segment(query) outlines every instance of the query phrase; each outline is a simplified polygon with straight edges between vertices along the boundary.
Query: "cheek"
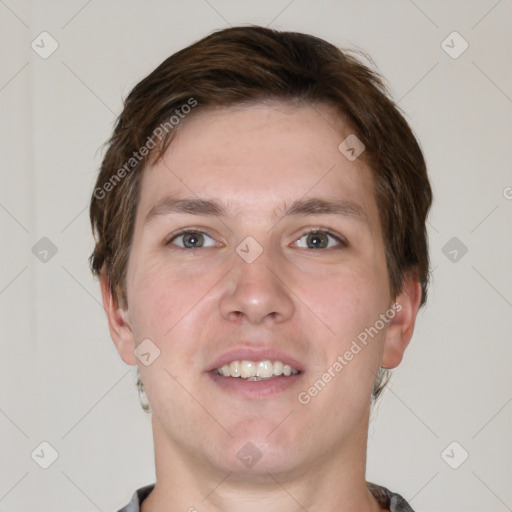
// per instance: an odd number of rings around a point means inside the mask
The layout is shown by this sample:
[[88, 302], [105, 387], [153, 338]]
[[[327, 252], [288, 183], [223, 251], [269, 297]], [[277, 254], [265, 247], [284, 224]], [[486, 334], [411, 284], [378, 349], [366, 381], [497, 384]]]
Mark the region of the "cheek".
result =
[[[319, 330], [312, 329], [309, 335], [325, 348], [325, 359], [315, 364], [314, 377], [310, 385], [318, 378], [323, 381], [330, 381], [316, 405], [333, 405], [333, 415], [345, 414], [343, 407], [350, 409], [355, 414], [361, 414], [361, 404], [365, 405], [369, 398], [378, 369], [386, 327], [380, 319], [389, 307], [386, 276], [382, 276], [378, 265], [372, 269], [362, 264], [331, 275], [329, 280], [322, 279], [320, 285], [315, 288], [315, 296], [310, 300], [315, 301], [322, 318], [329, 329], [324, 336], [319, 336]], [[321, 382], [317, 385], [322, 388]]]
[[199, 317], [205, 314], [205, 308], [208, 303], [207, 295], [222, 274], [218, 274], [211, 269], [207, 270], [192, 262], [188, 263], [186, 268], [179, 268], [159, 258], [152, 263], [145, 262], [139, 266], [137, 271], [133, 273], [128, 296], [130, 316], [134, 321], [132, 327], [139, 338], [150, 337], [163, 349], [172, 343], [173, 350], [179, 350], [179, 342], [193, 335], [201, 321]]
[[169, 271], [165, 271], [161, 265], [155, 264], [145, 266], [134, 261], [133, 264], [131, 277], [128, 288], [128, 301], [132, 328], [137, 338], [146, 337], [157, 340], [162, 340], [168, 330], [178, 321], [183, 302], [182, 299], [184, 291], [181, 285], [173, 279]]
[[385, 312], [389, 303], [389, 295], [386, 275], [382, 275], [383, 271], [380, 265], [369, 263], [362, 262], [342, 268], [322, 276], [317, 276], [317, 279], [307, 279], [307, 288], [303, 288], [313, 306], [339, 335], [354, 335], [355, 331], [374, 323], [381, 313]]
[[336, 430], [348, 417], [359, 418], [365, 413], [379, 366], [387, 324], [383, 323], [380, 315], [385, 314], [388, 309], [387, 295], [378, 280], [372, 280], [365, 274], [354, 273], [350, 276], [346, 274], [332, 278], [327, 285], [318, 291], [318, 304], [322, 304], [326, 323], [330, 329], [327, 336], [319, 336], [319, 330], [311, 332], [312, 339], [324, 347], [325, 357], [315, 365], [304, 390], [308, 396], [314, 409], [325, 416], [325, 423], [334, 425]]

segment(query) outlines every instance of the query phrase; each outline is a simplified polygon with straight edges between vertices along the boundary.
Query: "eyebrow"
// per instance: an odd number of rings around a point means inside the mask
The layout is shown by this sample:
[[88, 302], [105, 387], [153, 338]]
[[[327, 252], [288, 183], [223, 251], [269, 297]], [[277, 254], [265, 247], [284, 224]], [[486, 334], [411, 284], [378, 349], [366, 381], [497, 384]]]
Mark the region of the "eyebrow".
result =
[[[368, 215], [362, 206], [355, 202], [348, 200], [331, 200], [320, 198], [309, 198], [307, 199], [300, 199], [283, 208], [276, 209], [275, 214], [285, 216], [328, 215], [342, 215], [369, 224]], [[143, 220], [145, 225], [157, 217], [173, 214], [187, 214], [209, 216], [217, 216], [230, 217], [230, 211], [218, 201], [196, 198], [176, 198], [166, 197], [155, 204]]]

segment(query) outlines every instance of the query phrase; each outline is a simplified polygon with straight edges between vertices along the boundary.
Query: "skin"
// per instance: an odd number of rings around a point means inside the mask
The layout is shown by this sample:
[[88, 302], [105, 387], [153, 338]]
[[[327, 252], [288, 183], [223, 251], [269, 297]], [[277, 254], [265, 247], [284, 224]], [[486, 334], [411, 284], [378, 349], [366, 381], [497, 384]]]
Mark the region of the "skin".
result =
[[[332, 128], [341, 122], [327, 105], [302, 107], [269, 103], [240, 108], [199, 111], [188, 117], [162, 160], [144, 171], [127, 274], [127, 308], [118, 307], [103, 276], [101, 280], [103, 298], [112, 338], [123, 360], [130, 365], [138, 364], [152, 411], [157, 484], [142, 506], [142, 512], [198, 510], [219, 511], [366, 511], [381, 510], [365, 484], [366, 451], [371, 391], [379, 365], [392, 369], [399, 364], [412, 335], [421, 295], [419, 283], [407, 276], [402, 294], [395, 298], [390, 293], [383, 241], [370, 170], [360, 158], [351, 163], [337, 148], [346, 135]], [[276, 395], [254, 399], [226, 393], [204, 372], [219, 355], [239, 346], [279, 348], [303, 364], [304, 372], [294, 386]], [[298, 392], [305, 391], [346, 351], [360, 332], [374, 324], [397, 301], [402, 309], [306, 406], [297, 401]], [[171, 213], [143, 221], [156, 202], [169, 196], [217, 199], [232, 209], [227, 217]], [[281, 218], [282, 207], [304, 197], [354, 201], [361, 206], [365, 217], [323, 214]], [[147, 337], [159, 348], [160, 356], [149, 366], [142, 365], [132, 352]], [[261, 255], [249, 265], [234, 250], [249, 235], [264, 249]], [[327, 235], [317, 234], [328, 247], [314, 249], [307, 233], [309, 228], [329, 229], [347, 240], [346, 246]], [[250, 441], [263, 455], [251, 469], [242, 465], [236, 453]], [[184, 227], [209, 236], [194, 242], [198, 248], [183, 250], [184, 239], [171, 236]]]

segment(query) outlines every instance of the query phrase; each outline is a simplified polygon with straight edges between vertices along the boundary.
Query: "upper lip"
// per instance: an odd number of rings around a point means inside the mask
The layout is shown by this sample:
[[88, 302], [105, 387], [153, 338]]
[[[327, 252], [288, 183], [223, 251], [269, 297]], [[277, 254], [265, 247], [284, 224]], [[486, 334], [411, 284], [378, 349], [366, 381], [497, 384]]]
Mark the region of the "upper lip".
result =
[[280, 350], [273, 348], [252, 348], [244, 347], [242, 348], [229, 350], [221, 355], [208, 367], [206, 371], [212, 371], [221, 367], [233, 361], [241, 360], [247, 360], [256, 362], [260, 361], [269, 360], [273, 362], [277, 360], [289, 365], [296, 370], [303, 372], [303, 366], [299, 361]]

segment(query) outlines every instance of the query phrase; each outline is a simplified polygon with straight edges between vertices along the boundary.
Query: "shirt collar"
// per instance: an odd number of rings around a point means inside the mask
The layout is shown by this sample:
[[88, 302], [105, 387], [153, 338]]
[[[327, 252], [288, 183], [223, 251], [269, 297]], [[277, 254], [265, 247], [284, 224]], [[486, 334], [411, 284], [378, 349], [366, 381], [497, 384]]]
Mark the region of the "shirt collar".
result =
[[[414, 512], [412, 508], [402, 496], [382, 486], [368, 482], [367, 486], [378, 502], [381, 507], [386, 507], [392, 512]], [[117, 512], [140, 512], [140, 506], [144, 500], [147, 498], [154, 488], [155, 484], [151, 484], [138, 489], [133, 495], [130, 502]]]

